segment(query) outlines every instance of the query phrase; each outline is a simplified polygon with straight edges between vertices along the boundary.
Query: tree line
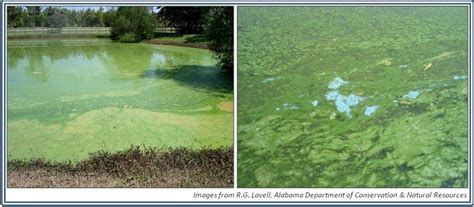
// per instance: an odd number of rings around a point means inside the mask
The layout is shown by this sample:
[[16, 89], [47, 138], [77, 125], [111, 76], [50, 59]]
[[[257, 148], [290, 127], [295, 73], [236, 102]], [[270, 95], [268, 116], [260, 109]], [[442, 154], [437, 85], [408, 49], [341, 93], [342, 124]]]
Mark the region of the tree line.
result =
[[90, 8], [81, 10], [74, 10], [61, 7], [52, 7], [28, 6], [24, 7], [16, 6], [7, 6], [8, 27], [78, 27], [111, 27], [118, 17], [127, 19], [126, 15], [129, 15], [131, 21], [140, 18], [140, 20], [146, 20], [146, 23], [155, 26], [165, 26], [177, 28], [178, 33], [187, 34], [199, 34], [204, 32], [206, 24], [212, 17], [212, 10], [220, 7], [155, 7], [160, 12], [153, 12], [153, 7], [110, 7], [106, 10], [102, 7], [95, 9]]
[[96, 10], [92, 9], [78, 10], [71, 10], [59, 7], [51, 7], [29, 6], [24, 7], [12, 6], [7, 6], [7, 26], [10, 27], [105, 27], [103, 26], [110, 27], [114, 19], [114, 10], [105, 11], [105, 9], [101, 7]]

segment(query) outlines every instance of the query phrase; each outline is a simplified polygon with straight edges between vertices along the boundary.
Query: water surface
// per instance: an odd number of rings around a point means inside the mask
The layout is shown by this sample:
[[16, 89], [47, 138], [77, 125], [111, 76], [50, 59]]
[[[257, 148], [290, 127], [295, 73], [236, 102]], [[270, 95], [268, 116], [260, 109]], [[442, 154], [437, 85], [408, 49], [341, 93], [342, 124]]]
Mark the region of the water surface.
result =
[[74, 161], [84, 158], [88, 153], [100, 150], [115, 151], [135, 145], [154, 147], [185, 147], [196, 148], [230, 146], [232, 142], [232, 77], [221, 73], [209, 51], [200, 49], [142, 44], [129, 44], [115, 43], [105, 40], [94, 39], [90, 40], [46, 40], [8, 41], [8, 149], [9, 159], [45, 158], [52, 160], [70, 160]]
[[238, 66], [238, 186], [243, 187], [467, 187], [467, 70], [468, 66], [467, 45], [467, 9], [462, 7], [241, 7], [238, 14]]

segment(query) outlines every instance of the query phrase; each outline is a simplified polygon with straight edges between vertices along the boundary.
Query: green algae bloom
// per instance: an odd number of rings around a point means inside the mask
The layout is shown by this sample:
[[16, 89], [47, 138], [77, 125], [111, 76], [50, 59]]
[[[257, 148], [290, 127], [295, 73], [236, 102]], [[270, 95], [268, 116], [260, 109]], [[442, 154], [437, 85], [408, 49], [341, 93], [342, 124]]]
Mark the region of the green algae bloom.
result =
[[167, 148], [185, 147], [192, 149], [229, 147], [233, 145], [232, 79], [222, 74], [210, 52], [200, 49], [142, 44], [122, 44], [99, 39], [81, 40], [67, 39], [69, 40], [16, 40], [8, 42], [8, 158], [12, 160], [41, 158], [53, 161], [71, 161], [75, 162], [87, 157], [89, 153], [102, 150], [111, 152], [127, 149], [132, 145], [148, 147]]
[[[467, 187], [468, 177], [468, 97], [467, 88], [468, 50], [467, 23], [468, 11], [466, 7], [240, 7], [238, 11], [238, 183], [238, 187]], [[319, 100], [317, 108], [311, 102], [315, 100]]]

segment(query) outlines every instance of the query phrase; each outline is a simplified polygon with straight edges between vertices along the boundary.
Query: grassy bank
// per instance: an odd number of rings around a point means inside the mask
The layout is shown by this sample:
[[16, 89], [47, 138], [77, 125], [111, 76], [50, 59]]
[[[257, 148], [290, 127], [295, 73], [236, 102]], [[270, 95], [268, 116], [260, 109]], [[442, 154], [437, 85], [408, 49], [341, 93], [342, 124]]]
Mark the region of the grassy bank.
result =
[[191, 150], [184, 148], [168, 149], [142, 148], [133, 146], [126, 150], [112, 153], [103, 151], [90, 154], [90, 157], [77, 163], [51, 162], [39, 159], [35, 160], [16, 160], [8, 161], [8, 187], [105, 187], [197, 187], [201, 188], [228, 187], [233, 187], [233, 153], [231, 148], [221, 149], [213, 149]]
[[207, 43], [208, 45], [207, 39], [204, 35], [192, 34], [185, 35], [183, 34], [173, 34], [164, 33], [160, 34], [157, 34], [153, 39], [143, 41], [146, 43], [152, 44], [167, 45], [179, 46], [205, 49], [209, 49]]

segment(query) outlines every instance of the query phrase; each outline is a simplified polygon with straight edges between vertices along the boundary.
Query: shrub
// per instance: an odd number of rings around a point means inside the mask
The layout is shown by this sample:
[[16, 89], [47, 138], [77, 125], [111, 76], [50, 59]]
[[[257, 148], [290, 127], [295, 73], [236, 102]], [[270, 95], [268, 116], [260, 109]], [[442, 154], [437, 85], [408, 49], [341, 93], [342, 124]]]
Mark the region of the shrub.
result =
[[153, 25], [153, 19], [150, 12], [149, 8], [145, 7], [118, 7], [116, 14], [116, 18], [112, 25], [112, 32], [111, 36], [114, 40], [118, 40], [122, 42], [122, 38], [128, 42], [132, 36], [128, 34], [134, 34], [134, 42], [138, 42], [145, 39], [150, 39], [153, 35], [154, 28]]

